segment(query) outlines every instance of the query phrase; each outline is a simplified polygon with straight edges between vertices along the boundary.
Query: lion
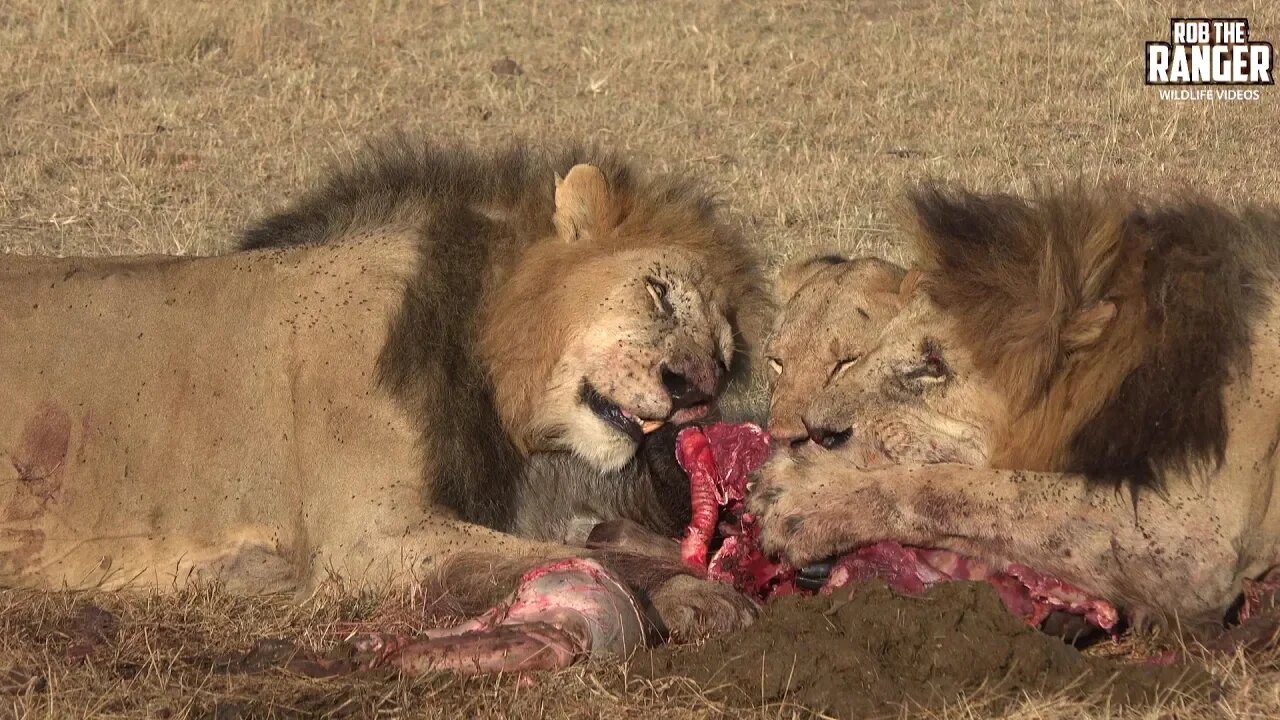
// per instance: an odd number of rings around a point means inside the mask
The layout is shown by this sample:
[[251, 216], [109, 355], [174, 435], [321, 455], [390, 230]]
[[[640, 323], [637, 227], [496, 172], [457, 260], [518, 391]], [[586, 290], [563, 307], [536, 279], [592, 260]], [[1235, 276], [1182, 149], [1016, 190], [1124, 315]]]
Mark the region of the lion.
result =
[[[708, 414], [729, 379], [743, 371], [753, 339], [761, 336], [770, 304], [753, 251], [706, 194], [684, 180], [640, 177], [614, 156], [601, 152], [543, 153], [521, 148], [490, 153], [431, 148], [400, 139], [376, 147], [285, 210], [247, 231], [240, 251], [217, 257], [0, 258], [0, 364], [10, 400], [0, 427], [0, 449], [10, 476], [0, 489], [0, 584], [45, 588], [172, 586], [212, 579], [237, 592], [306, 592], [330, 576], [365, 585], [419, 579], [462, 550], [506, 559], [586, 553], [560, 544], [567, 535], [620, 516], [669, 533], [688, 520], [687, 484], [645, 457], [666, 455], [647, 440]], [[676, 617], [697, 618], [697, 602], [729, 602], [721, 588], [656, 572], [647, 560], [648, 596]]]
[[886, 323], [900, 311], [902, 304], [899, 289], [906, 270], [888, 261], [873, 257], [848, 258], [831, 253], [795, 262], [780, 271], [774, 290], [781, 309], [764, 354], [771, 372], [768, 428], [775, 441], [790, 445], [802, 444], [814, 438], [803, 417], [806, 406], [827, 385], [838, 379], [877, 341]]
[[927, 186], [910, 196], [917, 266], [900, 283], [904, 306], [865, 354], [812, 397], [802, 418], [816, 441], [782, 449], [759, 474], [752, 503], [761, 520], [763, 546], [801, 565], [877, 540], [952, 550], [996, 562], [1017, 562], [1059, 577], [1115, 603], [1136, 625], [1169, 624], [1194, 633], [1221, 627], [1224, 616], [1251, 581], [1274, 576], [1280, 561], [1280, 485], [1275, 448], [1280, 444], [1280, 310], [1275, 301], [1280, 288], [1280, 210], [1254, 207], [1234, 211], [1195, 197], [1157, 205], [1124, 193], [1067, 187], [1024, 198]]

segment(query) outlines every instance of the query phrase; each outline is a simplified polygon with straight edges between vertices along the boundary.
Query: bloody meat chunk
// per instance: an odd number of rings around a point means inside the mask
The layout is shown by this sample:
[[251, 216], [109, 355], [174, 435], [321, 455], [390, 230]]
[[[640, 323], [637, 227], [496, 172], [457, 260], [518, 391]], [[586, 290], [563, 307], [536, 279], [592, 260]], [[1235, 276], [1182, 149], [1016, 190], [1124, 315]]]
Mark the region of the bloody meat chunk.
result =
[[[749, 475], [769, 457], [771, 441], [766, 431], [751, 423], [721, 423], [683, 429], [677, 439], [677, 459], [689, 477], [692, 502], [692, 520], [680, 547], [683, 561], [705, 571], [709, 578], [729, 583], [759, 601], [802, 590], [796, 583], [796, 569], [767, 557], [758, 546], [758, 526], [744, 505]], [[1060, 611], [1083, 616], [1089, 623], [1111, 632], [1119, 621], [1116, 607], [1069, 583], [1015, 563], [997, 565], [945, 550], [908, 547], [884, 540], [855, 550], [837, 559], [824, 590], [878, 578], [903, 594], [920, 594], [936, 583], [966, 580], [986, 582], [993, 586], [1008, 610], [1038, 627], [1051, 612]]]

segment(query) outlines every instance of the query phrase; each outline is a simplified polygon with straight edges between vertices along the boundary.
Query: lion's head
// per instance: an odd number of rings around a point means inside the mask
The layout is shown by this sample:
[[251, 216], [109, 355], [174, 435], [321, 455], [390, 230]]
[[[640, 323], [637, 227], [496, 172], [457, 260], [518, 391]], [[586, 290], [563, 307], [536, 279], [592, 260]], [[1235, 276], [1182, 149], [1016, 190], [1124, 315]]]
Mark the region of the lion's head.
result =
[[928, 188], [912, 194], [911, 205], [919, 267], [906, 275], [900, 290], [906, 303], [864, 355], [825, 386], [809, 404], [803, 421], [824, 444], [867, 466], [891, 462], [952, 462], [999, 467], [1085, 472], [1094, 475], [1150, 479], [1161, 467], [1221, 455], [1225, 442], [1225, 412], [1220, 390], [1247, 351], [1248, 284], [1212, 280], [1243, 275], [1233, 256], [1236, 238], [1248, 236], [1230, 216], [1208, 205], [1149, 212], [1122, 194], [1071, 188], [1027, 199]]
[[632, 459], [646, 434], [668, 422], [682, 423], [704, 417], [712, 408], [728, 377], [743, 368], [748, 338], [757, 337], [768, 305], [754, 258], [739, 234], [717, 219], [711, 202], [685, 185], [636, 181], [621, 168], [578, 163], [554, 183], [554, 206], [548, 236], [529, 246], [484, 309], [480, 351], [491, 376], [498, 408], [512, 437], [527, 451], [570, 450], [603, 470], [618, 469]]
[[771, 435], [780, 443], [796, 445], [812, 438], [804, 417], [809, 405], [876, 344], [884, 327], [902, 306], [899, 289], [906, 271], [894, 264], [877, 258], [847, 259], [837, 255], [825, 255], [793, 263], [780, 273], [777, 284], [778, 299], [784, 305], [765, 353], [772, 377], [768, 424]]

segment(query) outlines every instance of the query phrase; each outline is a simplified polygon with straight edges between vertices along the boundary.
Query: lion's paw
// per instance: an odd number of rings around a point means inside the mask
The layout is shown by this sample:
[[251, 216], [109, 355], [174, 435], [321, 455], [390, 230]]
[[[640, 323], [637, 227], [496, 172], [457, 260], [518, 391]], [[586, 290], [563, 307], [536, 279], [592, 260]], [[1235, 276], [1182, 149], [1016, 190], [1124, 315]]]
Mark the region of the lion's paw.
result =
[[789, 455], [778, 455], [759, 470], [756, 479], [756, 485], [748, 502], [748, 508], [760, 525], [759, 543], [766, 553], [783, 556], [795, 563], [815, 559], [817, 550], [806, 546], [812, 544], [804, 531], [820, 508], [817, 499], [807, 486], [808, 479], [803, 462]]
[[833, 461], [827, 456], [788, 453], [777, 455], [759, 470], [749, 507], [760, 527], [759, 544], [766, 553], [784, 558], [796, 566], [802, 566], [867, 543], [890, 538], [901, 526], [898, 499], [885, 491], [882, 472], [858, 470], [847, 464]]

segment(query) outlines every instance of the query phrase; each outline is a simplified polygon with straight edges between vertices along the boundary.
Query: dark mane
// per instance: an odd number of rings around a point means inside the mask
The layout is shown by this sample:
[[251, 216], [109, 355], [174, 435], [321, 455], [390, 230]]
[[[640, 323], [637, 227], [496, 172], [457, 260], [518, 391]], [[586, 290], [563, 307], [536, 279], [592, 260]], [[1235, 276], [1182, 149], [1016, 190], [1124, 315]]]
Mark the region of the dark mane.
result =
[[[1280, 233], [1280, 219], [1274, 211], [1249, 210], [1237, 215], [1204, 200], [1186, 200], [1151, 208], [1123, 194], [1076, 186], [1039, 193], [1030, 199], [927, 188], [912, 195], [927, 293], [960, 323], [963, 340], [975, 353], [978, 363], [1012, 391], [1025, 416], [1014, 420], [1049, 438], [1020, 437], [1030, 447], [1041, 441], [1048, 449], [1039, 455], [1011, 447], [1009, 456], [1110, 481], [1127, 478], [1139, 485], [1159, 484], [1165, 470], [1223, 461], [1228, 429], [1222, 389], [1249, 365], [1251, 328], [1266, 304], [1260, 273], [1271, 277], [1280, 263], [1273, 238]], [[1098, 345], [1075, 352], [1069, 338], [1072, 319], [1099, 303], [1114, 303], [1118, 311], [1110, 328]]]
[[524, 458], [505, 428], [495, 403], [493, 382], [476, 353], [479, 313], [494, 278], [502, 275], [527, 246], [553, 234], [554, 177], [583, 161], [600, 167], [613, 190], [678, 206], [683, 213], [709, 219], [715, 206], [710, 197], [679, 181], [638, 181], [627, 165], [610, 153], [579, 147], [551, 155], [520, 146], [488, 154], [433, 146], [398, 137], [372, 146], [352, 165], [332, 171], [324, 182], [283, 211], [260, 222], [245, 233], [239, 247], [243, 250], [331, 242], [385, 229], [415, 232], [421, 240], [418, 267], [394, 320], [378, 363], [379, 380], [421, 423], [422, 449], [436, 469], [430, 500], [452, 508], [466, 520], [505, 530], [512, 527]]

